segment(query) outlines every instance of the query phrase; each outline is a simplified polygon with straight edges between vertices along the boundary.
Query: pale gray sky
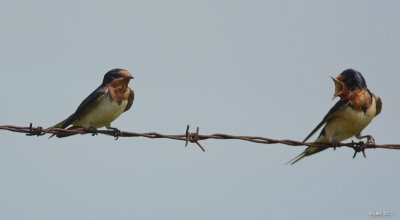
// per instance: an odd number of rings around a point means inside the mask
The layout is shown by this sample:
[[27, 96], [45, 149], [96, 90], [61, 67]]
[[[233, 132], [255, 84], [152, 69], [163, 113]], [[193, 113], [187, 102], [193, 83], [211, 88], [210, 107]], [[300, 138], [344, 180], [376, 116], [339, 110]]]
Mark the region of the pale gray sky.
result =
[[[395, 0], [373, 1], [220, 1], [216, 0], [190, 1], [134, 1], [126, 0], [104, 1], [80, 1], [62, 0], [22, 1], [1, 0], [0, 8], [1, 117], [0, 123], [27, 126], [29, 122], [46, 127], [57, 123], [74, 111], [81, 101], [101, 83], [103, 75], [112, 68], [120, 67], [130, 70], [135, 78], [130, 85], [137, 91], [134, 107], [114, 122], [114, 126], [127, 131], [155, 131], [163, 133], [184, 133], [187, 124], [199, 127], [202, 134], [219, 133], [251, 135], [302, 140], [316, 125], [336, 101], [331, 101], [334, 89], [330, 78], [347, 68], [354, 68], [362, 72], [371, 90], [383, 99], [383, 111], [363, 132], [373, 135], [378, 143], [399, 143], [398, 127], [399, 109], [400, 2]], [[353, 161], [351, 149], [328, 150], [290, 167], [284, 164], [304, 149], [280, 145], [260, 145], [237, 141], [203, 141], [207, 153], [203, 153], [194, 145], [185, 148], [183, 142], [137, 138], [121, 138], [117, 141], [107, 136], [76, 136], [64, 139], [27, 137], [21, 134], [0, 131], [0, 219], [175, 219], [368, 219], [369, 210], [391, 210], [399, 217], [400, 152], [379, 149], [367, 151], [367, 160], [358, 155]]]

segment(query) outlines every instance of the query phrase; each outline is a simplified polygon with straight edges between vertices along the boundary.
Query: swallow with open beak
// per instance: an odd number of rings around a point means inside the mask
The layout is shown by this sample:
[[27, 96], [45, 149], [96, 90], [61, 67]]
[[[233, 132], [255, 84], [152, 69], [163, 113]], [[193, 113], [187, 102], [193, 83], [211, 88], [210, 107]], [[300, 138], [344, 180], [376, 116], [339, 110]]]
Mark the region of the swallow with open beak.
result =
[[[64, 120], [48, 129], [59, 128], [66, 128], [70, 130], [81, 128], [90, 130], [94, 133], [100, 128], [105, 126], [108, 129], [114, 130], [116, 138], [120, 135], [120, 131], [117, 128], [111, 127], [111, 123], [124, 112], [129, 110], [133, 104], [134, 96], [134, 92], [128, 85], [131, 79], [133, 79], [132, 75], [127, 70], [121, 69], [113, 69], [106, 73], [104, 76], [102, 84], [85, 99], [81, 103], [74, 113]], [[66, 137], [74, 134], [56, 134], [56, 137]], [[73, 126], [68, 127], [69, 125]], [[53, 135], [49, 137], [55, 136]]]
[[[334, 98], [339, 97], [340, 99], [329, 111], [323, 119], [309, 135], [302, 141], [305, 142], [313, 135], [324, 125], [325, 125], [315, 142], [326, 143], [338, 143], [354, 136], [359, 139], [366, 138], [368, 143], [374, 143], [373, 137], [369, 135], [361, 136], [362, 130], [381, 112], [382, 106], [382, 102], [380, 98], [372, 93], [368, 88], [365, 80], [361, 73], [352, 69], [348, 69], [340, 73], [336, 78], [330, 77], [333, 79], [335, 86]], [[328, 148], [316, 147], [307, 147], [305, 151], [287, 163], [293, 164], [292, 165], [307, 156], [309, 156], [327, 149]]]

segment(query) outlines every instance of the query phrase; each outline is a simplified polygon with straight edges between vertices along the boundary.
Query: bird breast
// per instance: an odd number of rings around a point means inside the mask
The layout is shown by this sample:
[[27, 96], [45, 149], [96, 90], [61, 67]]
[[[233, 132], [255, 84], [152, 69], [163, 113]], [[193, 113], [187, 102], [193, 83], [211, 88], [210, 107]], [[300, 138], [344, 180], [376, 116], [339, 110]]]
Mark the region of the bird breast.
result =
[[372, 102], [372, 103], [366, 111], [360, 111], [348, 106], [340, 110], [335, 116], [328, 120], [325, 128], [325, 132], [324, 139], [327, 138], [329, 142], [334, 140], [339, 142], [361, 133], [361, 132], [372, 120], [376, 114], [376, 101], [374, 96]]
[[100, 128], [108, 125], [124, 112], [128, 102], [127, 100], [117, 101], [119, 100], [113, 100], [110, 96], [110, 94], [103, 96], [93, 108], [74, 123], [74, 125], [87, 128], [92, 127], [96, 128]]

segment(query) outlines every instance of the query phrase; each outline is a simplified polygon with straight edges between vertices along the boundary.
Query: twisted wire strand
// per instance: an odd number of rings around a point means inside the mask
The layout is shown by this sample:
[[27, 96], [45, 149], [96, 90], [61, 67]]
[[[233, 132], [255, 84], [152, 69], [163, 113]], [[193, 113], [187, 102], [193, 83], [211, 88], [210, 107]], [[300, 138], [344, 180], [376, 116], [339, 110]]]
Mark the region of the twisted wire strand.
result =
[[[195, 132], [189, 132], [189, 125], [188, 125], [184, 134], [163, 134], [155, 132], [141, 132], [121, 131], [117, 136], [114, 130], [97, 130], [96, 133], [106, 135], [113, 136], [117, 139], [120, 137], [141, 137], [155, 139], [170, 139], [174, 140], [185, 141], [185, 146], [187, 146], [189, 142], [194, 143], [203, 151], [206, 149], [201, 145], [199, 141], [211, 139], [224, 140], [238, 140], [262, 144], [281, 144], [291, 146], [309, 146], [327, 148], [348, 147], [354, 149], [355, 153], [353, 157], [355, 157], [356, 153], [361, 152], [365, 155], [364, 150], [367, 149], [372, 148], [393, 149], [400, 150], [400, 144], [380, 144], [359, 142], [341, 143], [326, 143], [308, 142], [304, 143], [299, 141], [284, 139], [279, 140], [265, 137], [256, 136], [234, 135], [218, 133], [207, 135], [203, 135], [199, 133], [199, 128], [197, 127]], [[96, 135], [90, 130], [82, 129], [70, 130], [58, 128], [46, 129], [39, 126], [34, 128], [31, 122], [29, 126], [25, 127], [10, 125], [0, 125], [0, 130], [5, 130], [13, 132], [24, 133], [28, 136], [42, 136], [46, 134], [89, 134]]]

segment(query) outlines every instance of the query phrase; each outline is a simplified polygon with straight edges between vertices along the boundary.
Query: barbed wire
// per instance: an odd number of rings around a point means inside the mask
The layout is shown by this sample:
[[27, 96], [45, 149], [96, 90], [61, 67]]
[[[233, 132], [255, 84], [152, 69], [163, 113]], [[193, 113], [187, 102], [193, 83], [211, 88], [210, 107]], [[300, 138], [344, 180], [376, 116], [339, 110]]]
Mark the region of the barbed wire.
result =
[[155, 139], [160, 138], [177, 140], [185, 142], [185, 146], [187, 146], [189, 142], [197, 144], [200, 149], [205, 152], [205, 148], [198, 141], [210, 139], [227, 140], [239, 140], [262, 144], [281, 144], [291, 146], [308, 146], [326, 148], [330, 148], [347, 147], [351, 148], [355, 151], [353, 158], [355, 157], [357, 153], [362, 152], [365, 158], [365, 149], [374, 148], [393, 149], [400, 150], [400, 144], [378, 144], [359, 141], [361, 142], [339, 143], [328, 143], [306, 142], [306, 143], [298, 141], [286, 139], [281, 139], [281, 140], [264, 137], [256, 136], [232, 135], [219, 133], [208, 135], [203, 135], [199, 134], [199, 127], [196, 128], [196, 132], [190, 132], [189, 130], [190, 126], [188, 125], [184, 134], [162, 134], [155, 132], [146, 132], [142, 133], [136, 132], [121, 131], [117, 133], [112, 130], [98, 130], [94, 131], [90, 129], [76, 129], [72, 130], [57, 128], [44, 129], [42, 126], [34, 127], [30, 122], [30, 126], [26, 127], [7, 125], [0, 125], [0, 130], [7, 130], [13, 132], [24, 133], [28, 136], [42, 136], [46, 134], [92, 134], [93, 136], [99, 134], [114, 136], [116, 140], [120, 137], [141, 137]]

